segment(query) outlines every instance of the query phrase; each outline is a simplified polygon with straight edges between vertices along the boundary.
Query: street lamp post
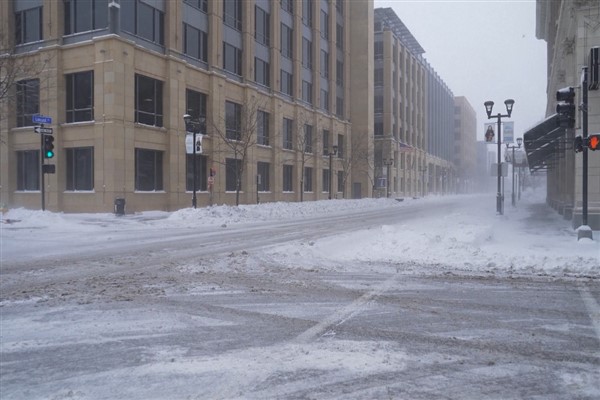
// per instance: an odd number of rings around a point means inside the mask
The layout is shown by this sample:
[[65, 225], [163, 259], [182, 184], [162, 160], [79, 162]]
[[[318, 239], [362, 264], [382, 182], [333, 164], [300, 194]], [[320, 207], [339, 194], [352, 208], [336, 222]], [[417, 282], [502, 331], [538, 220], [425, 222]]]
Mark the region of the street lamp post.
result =
[[386, 197], [388, 197], [389, 198], [391, 193], [390, 188], [391, 167], [393, 165], [394, 161], [393, 159], [384, 159], [383, 162], [387, 169], [386, 170]]
[[498, 133], [497, 142], [497, 164], [497, 203], [496, 201], [497, 209], [497, 213], [502, 216], [503, 212], [503, 201], [502, 190], [501, 177], [502, 173], [501, 156], [501, 118], [510, 118], [512, 111], [514, 103], [514, 99], [508, 99], [503, 103], [505, 103], [507, 114], [502, 116], [501, 112], [494, 116], [492, 116], [492, 111], [494, 103], [493, 101], [486, 101], [484, 104], [488, 118], [489, 119], [493, 118], [497, 118], [497, 129]]
[[188, 114], [184, 114], [183, 117], [185, 125], [186, 132], [191, 132], [193, 137], [192, 166], [192, 172], [193, 182], [192, 186], [193, 190], [192, 199], [192, 206], [194, 209], [197, 208], [197, 200], [196, 193], [197, 189], [196, 182], [197, 182], [196, 175], [196, 149], [197, 145], [196, 138], [199, 133], [200, 127], [200, 120], [193, 121], [192, 116]]
[[329, 182], [328, 199], [332, 200], [333, 179], [333, 170], [332, 172], [333, 164], [333, 156], [337, 156], [338, 146], [334, 145], [335, 146], [332, 146], [333, 150], [331, 153], [328, 149], [327, 152], [328, 157], [329, 155]]
[[511, 199], [511, 203], [513, 207], [516, 206], [515, 193], [515, 175], [514, 171], [515, 167], [515, 149], [520, 149], [522, 142], [522, 138], [518, 138], [517, 141], [517, 146], [506, 144], [507, 151], [508, 150], [512, 150], [512, 156], [511, 160], [512, 168], [512, 186]]

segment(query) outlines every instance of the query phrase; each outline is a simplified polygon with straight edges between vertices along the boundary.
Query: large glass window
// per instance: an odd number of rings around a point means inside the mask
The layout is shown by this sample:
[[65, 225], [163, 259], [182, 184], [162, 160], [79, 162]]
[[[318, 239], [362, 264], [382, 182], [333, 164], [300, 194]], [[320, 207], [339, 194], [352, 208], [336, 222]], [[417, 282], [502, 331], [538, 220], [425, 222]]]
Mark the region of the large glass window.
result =
[[312, 104], [312, 83], [303, 80], [302, 83], [302, 100], [308, 103]]
[[209, 12], [208, 11], [208, 0], [184, 0], [184, 2], [189, 4], [205, 13]]
[[344, 87], [344, 65], [343, 61], [339, 60], [336, 60], [336, 82], [338, 86], [343, 87]]
[[135, 190], [142, 191], [163, 191], [163, 152], [154, 150], [135, 148]]
[[262, 44], [266, 46], [270, 46], [270, 15], [268, 12], [257, 6], [255, 6], [255, 38], [257, 42]]
[[121, 1], [120, 5], [121, 9], [121, 18], [123, 30], [150, 41], [164, 46], [164, 13], [158, 9], [154, 8], [147, 4], [139, 0], [129, 0], [127, 1]]
[[290, 13], [293, 13], [293, 0], [280, 0], [282, 9]]
[[320, 100], [321, 104], [320, 105], [323, 110], [329, 111], [329, 93], [327, 90], [323, 89], [321, 89], [321, 95]]
[[43, 40], [42, 13], [42, 7], [37, 7], [31, 9], [15, 12], [15, 43], [18, 45]]
[[270, 191], [270, 163], [264, 162], [257, 162], [257, 175], [259, 176], [258, 185], [258, 191], [262, 192], [266, 192]]
[[241, 105], [239, 104], [228, 101], [226, 101], [225, 107], [226, 137], [227, 139], [234, 140], [241, 140]]
[[322, 172], [322, 183], [323, 187], [322, 188], [322, 192], [328, 192], [329, 190], [330, 174], [330, 170], [328, 169], [323, 169]]
[[283, 147], [284, 149], [293, 150], [294, 148], [293, 137], [293, 122], [292, 120], [287, 118], [283, 118], [282, 137], [283, 135]]
[[94, 105], [93, 101], [94, 89], [94, 78], [93, 71], [87, 71], [66, 75], [66, 122], [71, 123], [71, 122], [90, 121], [94, 120]]
[[293, 166], [291, 165], [283, 165], [283, 189], [282, 187], [283, 192], [293, 192]]
[[305, 68], [310, 69], [314, 68], [313, 67], [312, 46], [312, 42], [308, 39], [304, 37], [303, 36], [302, 43], [303, 47], [302, 48], [303, 52], [302, 57], [302, 64]]
[[163, 82], [155, 79], [136, 74], [135, 77], [135, 122], [147, 125], [163, 127]]
[[242, 0], [223, 0], [223, 19], [225, 24], [237, 30], [242, 31]]
[[224, 53], [223, 62], [223, 67], [225, 70], [237, 75], [242, 75], [242, 50], [228, 43], [224, 42], [223, 45], [223, 55]]
[[206, 33], [200, 30], [189, 25], [184, 23], [184, 53], [189, 56], [202, 61], [207, 62], [208, 60], [208, 37]]
[[16, 82], [16, 104], [17, 108], [16, 112], [17, 124], [16, 122], [17, 127], [33, 126], [32, 117], [34, 115], [39, 114], [39, 96], [40, 92], [39, 85], [39, 79], [30, 79]]
[[336, 47], [340, 49], [343, 49], [344, 41], [344, 28], [342, 25], [338, 24], [336, 24]]
[[337, 176], [337, 192], [343, 193], [344, 191], [344, 172], [342, 171], [338, 171]]
[[321, 60], [320, 67], [321, 71], [320, 72], [323, 77], [327, 79], [329, 78], [329, 64], [330, 66], [329, 59], [329, 54], [326, 50], [321, 50]]
[[344, 136], [340, 134], [338, 134], [338, 142], [337, 147], [338, 145], [337, 157], [341, 159], [345, 158], [344, 157]]
[[281, 26], [281, 55], [287, 58], [292, 59], [293, 55], [293, 29], [290, 27], [282, 23]]
[[207, 97], [208, 96], [204, 94], [187, 88], [186, 93], [186, 113], [190, 115], [193, 121], [199, 122], [200, 133], [206, 134]]
[[108, 6], [109, 0], [65, 0], [64, 5], [64, 34], [66, 35], [98, 29], [106, 28], [108, 24]]
[[257, 111], [257, 143], [260, 145], [269, 146], [269, 113], [262, 111]]
[[94, 189], [94, 161], [93, 156], [94, 154], [93, 147], [84, 147], [80, 148], [66, 148], [66, 191], [89, 191]]
[[324, 155], [328, 155], [330, 150], [330, 134], [329, 130], [325, 130], [325, 128], [322, 132], [323, 156]]
[[286, 94], [290, 96], [293, 96], [293, 75], [285, 70], [281, 70], [281, 92]]
[[266, 87], [270, 87], [270, 64], [267, 62], [259, 58], [255, 58], [255, 82]]
[[[207, 189], [208, 170], [207, 169], [207, 156], [196, 154], [196, 169], [195, 173], [196, 185], [196, 190], [201, 191], [206, 191]], [[193, 159], [193, 154], [186, 154], [186, 191], [193, 191], [194, 176]]]
[[40, 154], [38, 150], [28, 150], [24, 151], [16, 151], [17, 159], [17, 190], [22, 191], [36, 191], [40, 190]]
[[329, 39], [329, 15], [323, 10], [321, 10], [321, 21], [320, 19], [321, 36], [325, 39]]
[[241, 166], [241, 160], [228, 158], [226, 160], [226, 191], [232, 192], [237, 190], [238, 186], [241, 190], [242, 185]]
[[313, 15], [313, 4], [314, 0], [302, 0], [302, 20], [304, 24], [310, 27], [312, 27]]
[[313, 141], [313, 129], [312, 125], [310, 125], [306, 124], [305, 126], [304, 124], [304, 152], [307, 153], [312, 153], [313, 151], [312, 145]]
[[313, 168], [309, 167], [305, 167], [304, 170], [304, 191], [307, 192], [312, 192], [313, 190]]

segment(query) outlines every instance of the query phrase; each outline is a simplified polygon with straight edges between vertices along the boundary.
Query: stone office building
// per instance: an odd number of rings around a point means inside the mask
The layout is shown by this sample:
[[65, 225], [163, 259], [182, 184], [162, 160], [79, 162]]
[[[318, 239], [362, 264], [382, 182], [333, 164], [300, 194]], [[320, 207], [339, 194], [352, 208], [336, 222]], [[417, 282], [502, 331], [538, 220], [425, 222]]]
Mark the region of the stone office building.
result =
[[[331, 187], [334, 197], [371, 197], [370, 177], [373, 173], [368, 162], [350, 162], [353, 139], [372, 134], [372, 107], [365, 96], [350, 95], [372, 86], [372, 78], [352, 81], [351, 76], [372, 76], [373, 1], [317, 0], [292, 1], [256, 0], [95, 0], [83, 2], [72, 0], [9, 0], [0, 2], [0, 40], [6, 61], [0, 75], [14, 72], [15, 83], [0, 107], [0, 202], [12, 207], [40, 208], [41, 163], [55, 164], [56, 174], [43, 174], [46, 209], [70, 212], [111, 212], [116, 198], [125, 199], [127, 212], [146, 210], [172, 210], [190, 206], [193, 188], [198, 190], [198, 205], [327, 199]], [[34, 132], [33, 115], [51, 116], [56, 156], [45, 160], [40, 158], [40, 136]], [[202, 153], [195, 158], [186, 151], [186, 132], [190, 129], [202, 134]], [[366, 57], [362, 62], [350, 62], [351, 53]], [[372, 141], [364, 144], [366, 153], [372, 152]], [[191, 116], [192, 124], [185, 123], [183, 114]], [[355, 111], [357, 118], [350, 125], [350, 115]]]

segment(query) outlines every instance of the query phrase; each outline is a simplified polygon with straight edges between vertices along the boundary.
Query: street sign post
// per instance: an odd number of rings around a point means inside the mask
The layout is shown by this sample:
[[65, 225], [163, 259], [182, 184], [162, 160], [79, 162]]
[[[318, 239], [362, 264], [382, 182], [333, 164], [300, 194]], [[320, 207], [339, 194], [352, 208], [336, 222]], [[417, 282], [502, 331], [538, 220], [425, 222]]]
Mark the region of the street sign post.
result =
[[38, 115], [33, 115], [32, 117], [32, 121], [33, 123], [42, 124], [51, 124], [52, 122], [52, 118], [48, 116]]

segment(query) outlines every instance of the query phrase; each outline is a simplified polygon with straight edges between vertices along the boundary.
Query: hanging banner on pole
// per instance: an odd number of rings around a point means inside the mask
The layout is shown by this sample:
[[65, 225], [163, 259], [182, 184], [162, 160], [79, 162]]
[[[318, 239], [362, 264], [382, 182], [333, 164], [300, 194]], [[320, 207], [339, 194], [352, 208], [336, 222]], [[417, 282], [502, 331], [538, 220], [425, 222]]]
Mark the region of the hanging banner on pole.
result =
[[514, 122], [510, 121], [508, 122], [504, 122], [503, 125], [503, 136], [502, 138], [504, 143], [513, 143], [514, 141]]
[[494, 142], [495, 136], [495, 130], [494, 132], [495, 124], [493, 123], [484, 123], [485, 140], [488, 144]]

